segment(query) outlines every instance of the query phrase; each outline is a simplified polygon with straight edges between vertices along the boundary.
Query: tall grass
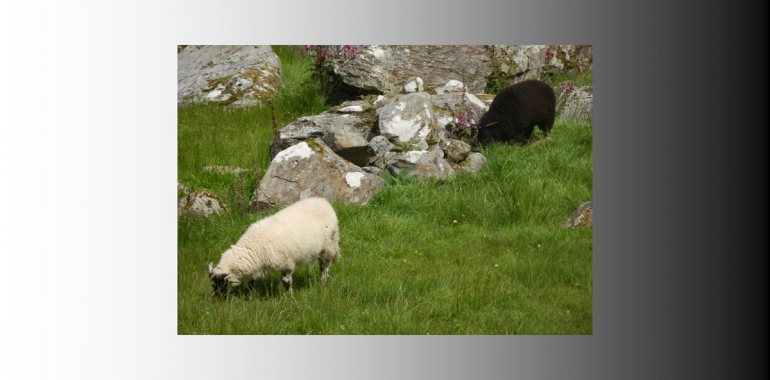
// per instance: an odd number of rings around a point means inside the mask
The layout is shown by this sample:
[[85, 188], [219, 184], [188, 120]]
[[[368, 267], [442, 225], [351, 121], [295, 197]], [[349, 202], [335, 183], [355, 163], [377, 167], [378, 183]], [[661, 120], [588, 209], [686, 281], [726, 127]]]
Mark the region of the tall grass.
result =
[[[293, 276], [296, 302], [287, 297], [277, 273], [260, 280], [253, 294], [237, 293], [221, 301], [213, 296], [207, 275], [206, 263], [217, 262], [222, 252], [235, 242], [252, 222], [270, 215], [233, 212], [204, 220], [182, 215], [178, 220], [178, 334], [592, 334], [592, 228], [565, 229], [560, 225], [580, 204], [592, 198], [592, 124], [557, 120], [550, 137], [522, 147], [494, 144], [483, 151], [489, 162], [478, 175], [459, 173], [451, 180], [412, 181], [384, 187], [366, 207], [333, 202], [340, 221], [342, 258], [332, 266], [330, 283], [321, 283], [318, 265], [298, 269]], [[200, 171], [204, 165], [268, 166], [267, 143], [272, 136], [269, 108], [225, 110], [213, 106], [197, 105], [179, 109], [179, 179], [194, 190], [204, 186], [220, 194], [233, 209], [232, 176]], [[291, 48], [274, 47], [282, 62], [286, 87], [275, 99], [280, 127], [303, 115], [317, 113], [327, 108], [326, 100], [302, 91], [307, 58]], [[247, 191], [250, 197], [256, 177], [252, 172]]]

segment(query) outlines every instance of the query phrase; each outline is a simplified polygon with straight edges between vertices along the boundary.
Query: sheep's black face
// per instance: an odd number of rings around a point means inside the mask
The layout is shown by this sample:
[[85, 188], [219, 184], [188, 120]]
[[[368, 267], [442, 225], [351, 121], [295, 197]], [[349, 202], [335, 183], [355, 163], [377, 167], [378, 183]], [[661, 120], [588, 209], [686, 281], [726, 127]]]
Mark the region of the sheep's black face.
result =
[[478, 125], [478, 140], [481, 145], [486, 146], [490, 144], [492, 140], [498, 138], [495, 127], [496, 127], [498, 123], [498, 119], [495, 114], [494, 110], [490, 110], [479, 120]]
[[500, 140], [499, 132], [492, 127], [492, 125], [497, 123], [492, 123], [485, 126], [483, 125], [479, 127], [478, 142], [483, 146], [487, 146], [494, 140]]
[[480, 128], [479, 130], [478, 139], [479, 143], [483, 146], [486, 146], [490, 144], [491, 140], [491, 135], [488, 129], [486, 128]]
[[222, 274], [216, 275], [210, 274], [210, 278], [214, 292], [217, 296], [222, 297], [227, 294], [228, 282], [226, 278], [226, 274]]

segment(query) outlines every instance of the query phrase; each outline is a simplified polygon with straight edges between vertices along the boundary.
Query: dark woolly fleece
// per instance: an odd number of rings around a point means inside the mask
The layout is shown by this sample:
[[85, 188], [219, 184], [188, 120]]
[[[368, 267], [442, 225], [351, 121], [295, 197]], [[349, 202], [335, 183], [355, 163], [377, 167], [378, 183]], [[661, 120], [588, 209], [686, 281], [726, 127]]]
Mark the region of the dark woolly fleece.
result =
[[512, 144], [519, 140], [527, 141], [530, 137], [535, 126], [539, 127], [545, 136], [554, 124], [556, 103], [554, 91], [548, 84], [535, 80], [528, 80], [510, 86], [502, 90], [495, 98], [487, 111], [477, 124], [479, 128], [479, 142], [483, 145], [488, 145], [492, 140], [503, 141]]

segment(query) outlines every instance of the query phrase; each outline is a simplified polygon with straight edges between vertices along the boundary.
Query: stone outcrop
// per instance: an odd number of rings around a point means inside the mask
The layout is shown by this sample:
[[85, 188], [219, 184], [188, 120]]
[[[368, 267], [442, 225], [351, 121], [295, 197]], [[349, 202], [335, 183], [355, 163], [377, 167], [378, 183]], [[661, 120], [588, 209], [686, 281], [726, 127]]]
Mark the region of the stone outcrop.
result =
[[[422, 92], [420, 86], [421, 78], [417, 77], [410, 80], [401, 92], [393, 92], [385, 96], [367, 97], [363, 100], [349, 101], [318, 115], [302, 117], [279, 130], [278, 138], [270, 142], [271, 156], [276, 157], [280, 152], [308, 139], [318, 139], [341, 157], [360, 167], [374, 167], [368, 171], [388, 170], [396, 175], [405, 168], [410, 168], [408, 176], [416, 176], [423, 179], [432, 177], [444, 179], [452, 177], [455, 170], [463, 170], [458, 164], [468, 159], [472, 146], [454, 136], [448, 127], [457, 121], [456, 114], [473, 121], [474, 115], [483, 115], [488, 107], [475, 96], [465, 91], [466, 86], [462, 82], [451, 80], [429, 92]], [[444, 113], [440, 128], [436, 119], [437, 109]], [[475, 159], [474, 164], [467, 167], [480, 168], [479, 160]], [[433, 107], [436, 101], [441, 101], [444, 107]]]
[[450, 178], [454, 176], [454, 170], [446, 160], [426, 150], [410, 151], [400, 153], [396, 155], [387, 163], [387, 167], [392, 173], [397, 174], [408, 167], [409, 170], [406, 176], [407, 178], [415, 176], [421, 179], [435, 178], [442, 179]]
[[[376, 92], [385, 94], [394, 91], [400, 91], [405, 84], [411, 92], [411, 80], [415, 77], [421, 78], [422, 84], [415, 81], [415, 91], [421, 85], [426, 88], [442, 86], [450, 80], [465, 81], [471, 93], [483, 93], [489, 76], [492, 71], [492, 63], [483, 45], [365, 45], [357, 46], [358, 54], [356, 58], [342, 62], [332, 61], [334, 71], [344, 83], [363, 92]], [[336, 50], [342, 47], [329, 47]]]
[[580, 205], [578, 209], [573, 213], [563, 225], [566, 227], [573, 228], [578, 226], [591, 227], [593, 226], [593, 218], [592, 201], [589, 201]]
[[185, 105], [194, 102], [220, 102], [225, 105], [253, 105], [270, 96], [283, 86], [280, 62], [277, 56], [268, 45], [189, 45], [181, 49], [177, 54], [178, 70], [178, 105]]
[[227, 210], [222, 200], [215, 194], [209, 190], [205, 189], [201, 189], [184, 197], [179, 199], [178, 204], [178, 215], [187, 214], [198, 217], [206, 218], [212, 215], [218, 215], [226, 212]]
[[[279, 130], [279, 139], [271, 141], [270, 152], [273, 159], [279, 152], [310, 138], [319, 138], [337, 154], [347, 160], [359, 166], [366, 166], [370, 157], [373, 153], [368, 141], [374, 121], [371, 115], [362, 115], [360, 111], [345, 113], [324, 112], [318, 115], [302, 117], [283, 128]], [[347, 106], [342, 108], [359, 107], [363, 106]]]
[[[434, 105], [436, 113], [436, 118], [439, 130], [445, 130], [448, 124], [455, 121], [458, 116], [460, 116], [475, 123], [488, 109], [489, 105], [480, 100], [477, 95], [466, 92], [461, 82], [453, 81], [449, 81], [446, 86], [436, 88], [431, 95], [431, 101]], [[489, 104], [492, 104], [490, 99]]]
[[254, 193], [249, 205], [251, 211], [258, 211], [276, 206], [287, 206], [299, 200], [314, 196], [323, 197], [331, 200], [339, 199], [347, 203], [366, 205], [383, 185], [383, 181], [378, 175], [367, 172], [339, 156], [319, 138], [315, 137], [296, 144], [282, 151], [274, 158]]
[[[488, 50], [497, 74], [497, 79], [501, 81], [500, 88], [529, 79], [538, 79], [549, 70], [554, 70], [554, 73], [578, 68], [579, 66], [592, 67], [592, 45], [491, 45]], [[551, 58], [545, 59], [549, 50], [554, 54]]]
[[180, 182], [178, 180], [178, 192], [181, 192], [185, 194], [189, 194], [191, 191], [189, 188]]
[[435, 141], [437, 138], [437, 125], [435, 117], [435, 110], [428, 94], [424, 93], [409, 93], [398, 97], [393, 101], [384, 105], [376, 111], [379, 121], [379, 129], [380, 135], [390, 138], [395, 138], [402, 142], [426, 140], [424, 141]]
[[203, 167], [202, 171], [211, 171], [220, 174], [238, 174], [244, 172], [248, 172], [250, 169], [236, 167], [230, 166], [226, 166], [208, 165]]
[[[507, 81], [506, 85], [529, 79], [537, 79], [552, 71], [561, 74], [581, 66], [592, 67], [592, 47], [588, 45], [450, 46], [370, 46], [357, 46], [357, 56], [347, 52], [344, 59], [329, 59], [327, 63], [344, 83], [344, 93], [362, 95], [359, 100], [347, 101], [321, 114], [302, 117], [280, 129], [270, 144], [271, 164], [252, 197], [249, 207], [254, 211], [278, 205], [284, 206], [310, 196], [318, 196], [366, 205], [384, 183], [377, 173], [385, 169], [396, 175], [408, 167], [408, 177], [448, 179], [458, 172], [477, 173], [487, 161], [482, 154], [472, 152], [475, 144], [475, 130], [464, 123], [476, 124], [487, 110], [496, 96], [483, 94], [490, 76]], [[252, 105], [269, 96], [282, 85], [280, 63], [268, 46], [180, 46], [178, 50], [178, 101], [181, 105], [199, 101], [212, 101], [227, 105]], [[554, 88], [558, 94], [557, 117], [564, 119], [591, 120], [592, 116], [592, 87], [573, 88], [568, 82]], [[246, 169], [212, 166], [205, 169], [223, 173], [235, 173]], [[180, 200], [180, 211], [192, 203], [194, 193]], [[210, 199], [207, 204], [214, 205], [222, 202]]]
[[593, 102], [593, 91], [592, 86], [573, 87], [571, 82], [564, 82], [554, 87], [555, 91], [560, 92], [557, 96], [556, 114], [557, 118], [569, 120], [584, 121], [592, 120]]

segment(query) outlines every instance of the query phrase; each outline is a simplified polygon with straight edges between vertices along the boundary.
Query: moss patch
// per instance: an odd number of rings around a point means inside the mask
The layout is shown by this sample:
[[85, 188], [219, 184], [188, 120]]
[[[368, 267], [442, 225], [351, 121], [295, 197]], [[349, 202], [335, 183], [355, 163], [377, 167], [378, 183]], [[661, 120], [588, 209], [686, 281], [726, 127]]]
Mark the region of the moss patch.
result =
[[307, 139], [303, 141], [313, 150], [317, 153], [323, 156], [324, 154], [324, 148], [317, 143], [314, 139]]
[[220, 84], [222, 84], [226, 82], [233, 77], [233, 75], [229, 75], [229, 76], [219, 78], [209, 81], [207, 85], [207, 88], [200, 90], [203, 92], [209, 92], [213, 90]]

